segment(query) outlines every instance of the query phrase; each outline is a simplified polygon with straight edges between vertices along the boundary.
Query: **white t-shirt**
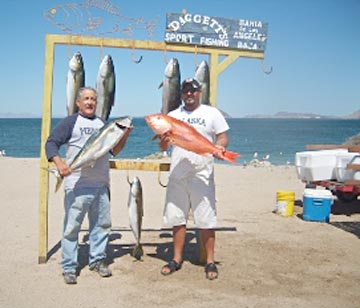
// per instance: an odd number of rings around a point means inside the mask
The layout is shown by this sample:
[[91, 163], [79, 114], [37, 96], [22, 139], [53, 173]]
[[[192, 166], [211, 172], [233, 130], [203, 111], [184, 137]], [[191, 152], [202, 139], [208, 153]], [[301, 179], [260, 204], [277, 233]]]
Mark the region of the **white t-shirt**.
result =
[[[186, 110], [181, 106], [175, 110], [171, 111], [168, 115], [192, 125], [198, 132], [212, 142], [216, 141], [216, 135], [227, 131], [229, 127], [225, 119], [219, 110], [214, 107], [206, 105], [200, 105], [198, 108], [190, 112]], [[171, 164], [170, 177], [178, 179], [196, 175], [208, 180], [213, 174], [213, 164], [214, 160], [212, 155], [201, 155], [191, 152], [179, 147], [175, 146], [174, 145], [171, 156]]]
[[[77, 188], [97, 188], [105, 186], [109, 186], [109, 155], [106, 154], [97, 160], [94, 166], [90, 166], [75, 170], [68, 176], [64, 177], [64, 188], [65, 190]], [[104, 123], [99, 118], [91, 119], [85, 118], [87, 117], [78, 116], [73, 129], [71, 137], [68, 143], [66, 158], [67, 163], [70, 164], [91, 135], [104, 126]]]

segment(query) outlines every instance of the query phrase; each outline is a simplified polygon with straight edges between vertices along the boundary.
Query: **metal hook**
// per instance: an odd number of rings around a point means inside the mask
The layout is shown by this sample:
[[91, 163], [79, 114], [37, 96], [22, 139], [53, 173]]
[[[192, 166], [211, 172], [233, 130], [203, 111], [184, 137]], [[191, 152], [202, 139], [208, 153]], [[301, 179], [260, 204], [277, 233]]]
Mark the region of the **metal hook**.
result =
[[129, 169], [126, 170], [127, 181], [130, 185], [131, 186], [133, 182], [130, 181], [129, 173]]
[[163, 58], [166, 65], [168, 63], [167, 56], [167, 52], [166, 47], [163, 52]]
[[99, 50], [100, 62], [103, 58], [103, 37], [102, 40], [100, 42], [100, 48]]
[[161, 179], [161, 172], [159, 169], [158, 174], [158, 182], [160, 185], [161, 186], [165, 188], [168, 186], [163, 184], [162, 183], [160, 177]]
[[141, 55], [139, 59], [135, 59], [135, 53], [134, 48], [132, 48], [131, 55], [132, 61], [137, 64], [138, 64], [142, 61], [143, 57], [143, 55], [142, 57]]
[[197, 46], [196, 44], [194, 50], [195, 48], [195, 56], [194, 60], [195, 64], [195, 70], [198, 66], [198, 55], [197, 50]]
[[67, 55], [68, 60], [70, 60], [72, 56], [71, 53], [71, 42], [72, 36], [70, 35], [68, 36], [69, 40], [67, 43], [66, 47]]
[[262, 71], [266, 74], [268, 75], [272, 73], [273, 69], [273, 68], [271, 65], [270, 70], [266, 71], [264, 61], [262, 61]]

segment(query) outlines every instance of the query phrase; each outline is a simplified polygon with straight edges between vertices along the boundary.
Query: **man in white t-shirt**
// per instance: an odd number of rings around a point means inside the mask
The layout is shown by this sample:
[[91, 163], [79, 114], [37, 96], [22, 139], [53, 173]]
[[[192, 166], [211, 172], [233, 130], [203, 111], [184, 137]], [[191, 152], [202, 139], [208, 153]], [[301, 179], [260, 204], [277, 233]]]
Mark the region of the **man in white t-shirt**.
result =
[[[218, 277], [218, 270], [215, 264], [214, 256], [215, 240], [215, 229], [217, 222], [215, 199], [214, 168], [214, 157], [219, 159], [228, 144], [227, 132], [229, 127], [224, 117], [218, 109], [208, 105], [200, 104], [201, 90], [201, 84], [195, 79], [191, 78], [183, 81], [181, 85], [181, 97], [184, 104], [175, 110], [171, 111], [168, 115], [190, 124], [201, 134], [217, 145], [218, 153], [211, 155], [199, 155], [176, 146], [173, 147], [171, 158], [171, 167], [165, 202], [164, 219], [165, 224], [172, 226], [174, 246], [173, 259], [161, 268], [162, 275], [168, 275], [180, 269], [183, 261], [182, 254], [185, 242], [186, 226], [190, 209], [192, 210], [195, 225], [199, 228], [203, 239], [207, 256], [207, 262], [205, 266], [206, 278], [211, 280]], [[167, 150], [169, 141], [165, 133], [161, 138], [159, 144], [160, 150]]]

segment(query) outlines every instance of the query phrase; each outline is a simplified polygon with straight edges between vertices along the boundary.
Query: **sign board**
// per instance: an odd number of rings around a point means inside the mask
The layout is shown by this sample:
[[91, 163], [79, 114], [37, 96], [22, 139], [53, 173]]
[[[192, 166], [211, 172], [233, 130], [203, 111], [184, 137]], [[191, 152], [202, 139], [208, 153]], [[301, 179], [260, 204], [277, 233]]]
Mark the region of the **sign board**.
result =
[[187, 13], [183, 14], [173, 13], [167, 13], [166, 23], [165, 40], [166, 43], [173, 43], [214, 47], [248, 50], [264, 52], [267, 39], [268, 24], [264, 22], [245, 19], [227, 19], [219, 17], [212, 17], [204, 15]]

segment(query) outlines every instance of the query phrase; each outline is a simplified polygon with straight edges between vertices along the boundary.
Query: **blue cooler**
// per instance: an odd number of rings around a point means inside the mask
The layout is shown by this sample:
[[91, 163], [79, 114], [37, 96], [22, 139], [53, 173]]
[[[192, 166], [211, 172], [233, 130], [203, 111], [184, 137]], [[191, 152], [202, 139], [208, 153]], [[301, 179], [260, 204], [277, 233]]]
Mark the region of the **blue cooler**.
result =
[[329, 222], [329, 219], [331, 211], [331, 206], [333, 202], [333, 197], [332, 193], [328, 190], [322, 189], [305, 189], [303, 196], [303, 220], [314, 221]]

